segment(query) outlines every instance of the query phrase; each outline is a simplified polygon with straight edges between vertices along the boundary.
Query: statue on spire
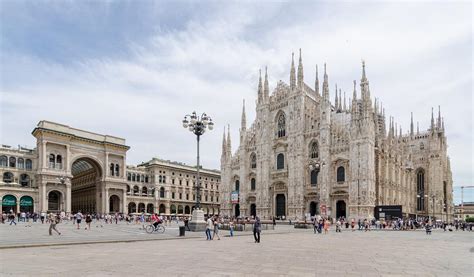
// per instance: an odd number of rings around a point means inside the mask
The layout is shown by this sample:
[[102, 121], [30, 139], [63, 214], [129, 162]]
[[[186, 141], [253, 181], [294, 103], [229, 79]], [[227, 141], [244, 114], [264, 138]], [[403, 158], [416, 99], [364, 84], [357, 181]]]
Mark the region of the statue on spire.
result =
[[265, 102], [269, 97], [269, 83], [268, 79], [267, 66], [265, 68], [265, 72], [264, 89], [264, 96]]
[[298, 73], [297, 78], [298, 88], [303, 89], [304, 80], [303, 69], [302, 59], [301, 48], [299, 50], [299, 56]]
[[259, 75], [258, 92], [258, 103], [261, 103], [263, 99], [263, 91], [262, 82], [261, 69], [259, 69]]
[[318, 67], [316, 64], [316, 71], [315, 86], [315, 91], [317, 96], [321, 95], [319, 93], [319, 86], [318, 71]]

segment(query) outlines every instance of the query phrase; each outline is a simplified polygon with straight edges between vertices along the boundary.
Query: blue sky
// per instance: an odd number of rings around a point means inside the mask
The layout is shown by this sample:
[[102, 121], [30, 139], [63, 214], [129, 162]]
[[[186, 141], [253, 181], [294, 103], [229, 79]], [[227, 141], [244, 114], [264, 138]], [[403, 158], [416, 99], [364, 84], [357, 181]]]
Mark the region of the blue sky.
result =
[[[249, 1], [230, 2], [164, 1], [0, 1], [0, 22], [0, 79], [0, 142], [6, 144], [35, 145], [30, 132], [39, 120], [46, 119], [97, 132], [124, 137], [132, 148], [128, 155], [128, 162], [133, 165], [155, 156], [194, 164], [194, 139], [179, 124], [184, 114], [196, 109], [211, 114], [217, 123], [217, 130], [206, 134], [203, 140], [203, 162], [206, 167], [218, 168], [223, 125], [231, 124], [233, 148], [237, 148], [242, 98], [247, 100], [248, 122], [254, 117], [258, 69], [268, 66], [271, 90], [281, 80], [288, 81], [291, 52], [302, 48], [306, 84], [314, 85], [315, 65], [327, 63], [331, 89], [336, 84], [345, 91], [351, 91], [352, 80], [360, 78], [360, 60], [365, 59], [372, 93], [384, 103], [387, 115], [391, 115], [408, 131], [411, 111], [423, 130], [429, 127], [431, 108], [440, 105], [446, 126], [455, 186], [473, 185], [472, 44], [472, 6], [470, 2], [421, 2], [417, 3], [333, 2], [298, 1], [289, 3], [268, 1], [255, 4]], [[466, 195], [474, 202], [474, 195]]]

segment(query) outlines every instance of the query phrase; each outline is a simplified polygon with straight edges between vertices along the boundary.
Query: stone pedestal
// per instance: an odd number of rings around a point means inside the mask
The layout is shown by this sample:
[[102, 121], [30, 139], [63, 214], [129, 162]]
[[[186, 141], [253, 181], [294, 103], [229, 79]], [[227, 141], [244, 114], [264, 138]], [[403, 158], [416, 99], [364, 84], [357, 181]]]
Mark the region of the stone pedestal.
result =
[[199, 209], [195, 209], [192, 213], [192, 219], [189, 221], [188, 225], [191, 231], [197, 232], [201, 231], [205, 231], [206, 227], [206, 222], [204, 219], [204, 213], [203, 211]]

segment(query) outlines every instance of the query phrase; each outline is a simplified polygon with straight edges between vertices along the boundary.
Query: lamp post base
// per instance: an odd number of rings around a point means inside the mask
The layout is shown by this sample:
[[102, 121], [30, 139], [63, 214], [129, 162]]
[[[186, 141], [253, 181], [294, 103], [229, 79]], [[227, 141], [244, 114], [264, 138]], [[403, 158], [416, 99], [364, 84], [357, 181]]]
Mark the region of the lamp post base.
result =
[[192, 213], [192, 219], [190, 220], [188, 224], [190, 231], [196, 232], [205, 231], [206, 229], [206, 222], [204, 219], [204, 213], [202, 210], [198, 209], [194, 209]]

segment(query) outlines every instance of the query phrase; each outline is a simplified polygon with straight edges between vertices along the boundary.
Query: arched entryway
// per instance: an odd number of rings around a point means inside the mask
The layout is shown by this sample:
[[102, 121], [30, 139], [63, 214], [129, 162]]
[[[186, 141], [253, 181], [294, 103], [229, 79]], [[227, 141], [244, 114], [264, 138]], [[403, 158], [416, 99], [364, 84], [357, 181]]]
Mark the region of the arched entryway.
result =
[[276, 197], [276, 211], [275, 215], [278, 217], [281, 217], [286, 216], [286, 199], [284, 194], [277, 194]]
[[310, 214], [311, 216], [315, 216], [318, 213], [317, 208], [317, 203], [313, 201], [311, 203], [310, 201], [310, 206], [309, 211], [310, 209]]
[[237, 204], [235, 206], [235, 211], [234, 215], [235, 217], [239, 217], [240, 215], [240, 206], [241, 205]]
[[258, 216], [257, 215], [256, 210], [256, 204], [251, 204], [250, 207], [250, 215], [254, 217]]
[[145, 212], [145, 204], [143, 203], [139, 203], [138, 206], [138, 212], [140, 213]]
[[61, 207], [61, 201], [62, 195], [59, 191], [53, 190], [48, 193], [48, 199], [47, 197], [48, 203], [48, 212], [59, 212]]
[[148, 204], [147, 205], [147, 211], [146, 209], [147, 213], [154, 213], [154, 205], [150, 203]]
[[135, 213], [137, 212], [136, 205], [134, 202], [130, 202], [128, 205], [128, 212], [131, 213]]
[[159, 213], [162, 214], [166, 213], [166, 208], [164, 204], [160, 204], [159, 209]]
[[346, 204], [344, 200], [340, 200], [336, 202], [336, 218], [345, 217], [346, 217]]
[[120, 198], [116, 195], [111, 195], [109, 199], [109, 212], [111, 213], [115, 213], [120, 211]]
[[20, 198], [20, 212], [23, 212], [28, 213], [26, 212], [33, 213], [34, 211], [34, 202], [32, 197], [28, 196], [24, 196]]
[[14, 213], [16, 213], [17, 201], [16, 197], [12, 195], [4, 195], [2, 199], [2, 212], [6, 213], [10, 213], [11, 210]]
[[185, 214], [190, 214], [191, 212], [190, 211], [190, 207], [189, 206], [185, 206]]
[[91, 158], [84, 157], [76, 160], [72, 163], [71, 170], [73, 177], [71, 180], [71, 209], [73, 213], [80, 211], [83, 213], [87, 213], [104, 212], [100, 210], [101, 204], [100, 199], [97, 199], [98, 185], [100, 182], [103, 171], [98, 163]]

